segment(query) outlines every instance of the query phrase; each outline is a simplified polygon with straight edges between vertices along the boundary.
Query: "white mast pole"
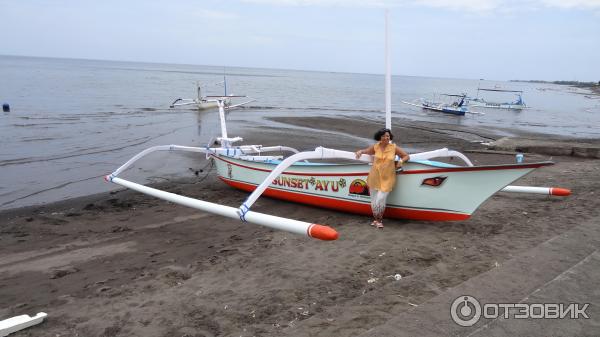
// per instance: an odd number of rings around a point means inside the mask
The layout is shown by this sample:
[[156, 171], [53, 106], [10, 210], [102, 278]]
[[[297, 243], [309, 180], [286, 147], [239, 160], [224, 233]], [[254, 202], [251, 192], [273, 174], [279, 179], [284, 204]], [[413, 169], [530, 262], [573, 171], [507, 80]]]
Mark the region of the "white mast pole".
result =
[[389, 11], [387, 8], [385, 11], [385, 62], [386, 66], [385, 81], [385, 96], [386, 128], [391, 129], [391, 72], [390, 55], [389, 32], [388, 22], [389, 20]]
[[225, 116], [224, 107], [224, 98], [218, 98], [217, 101], [219, 110], [219, 114], [221, 127], [221, 137], [226, 139], [228, 136], [226, 126]]

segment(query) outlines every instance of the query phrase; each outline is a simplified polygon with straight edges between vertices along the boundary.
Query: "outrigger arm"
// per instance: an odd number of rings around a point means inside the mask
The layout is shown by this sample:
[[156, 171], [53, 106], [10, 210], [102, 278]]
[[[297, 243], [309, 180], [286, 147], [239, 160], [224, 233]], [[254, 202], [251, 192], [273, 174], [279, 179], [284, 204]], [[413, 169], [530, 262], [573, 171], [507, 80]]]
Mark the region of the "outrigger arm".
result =
[[[316, 224], [312, 224], [305, 222], [266, 214], [257, 212], [247, 212], [244, 219], [248, 222], [268, 227], [275, 229], [282, 230], [323, 240], [337, 240], [338, 234], [332, 227]], [[160, 190], [115, 177], [112, 177], [110, 181], [133, 190], [168, 201], [181, 205], [212, 213], [230, 218], [239, 219], [238, 210], [233, 207], [222, 205], [188, 197]]]
[[[133, 157], [110, 175], [105, 176], [105, 180], [145, 194], [178, 204], [227, 217], [239, 219], [238, 210], [236, 208], [200, 200], [156, 189], [116, 177], [122, 172], [128, 168], [135, 162], [145, 156], [153, 152], [160, 151], [171, 151], [176, 150], [201, 153], [205, 153], [207, 155], [231, 153], [235, 155], [248, 154], [272, 151], [284, 151], [299, 152], [291, 147], [277, 146], [263, 147], [259, 145], [243, 146], [232, 148], [208, 148], [192, 147], [173, 145], [165, 145], [152, 147], [145, 150]], [[333, 228], [318, 224], [314, 224], [276, 216], [255, 212], [246, 212], [245, 217], [245, 221], [264, 226], [303, 235], [310, 237], [328, 241], [337, 239], [339, 235]]]

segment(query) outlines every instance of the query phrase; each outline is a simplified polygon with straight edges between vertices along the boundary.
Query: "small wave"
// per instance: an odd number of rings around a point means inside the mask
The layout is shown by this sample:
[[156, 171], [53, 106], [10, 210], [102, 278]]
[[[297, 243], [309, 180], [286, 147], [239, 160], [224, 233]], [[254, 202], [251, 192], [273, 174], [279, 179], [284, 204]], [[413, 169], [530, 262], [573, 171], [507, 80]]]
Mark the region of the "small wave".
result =
[[18, 127], [24, 127], [41, 128], [46, 129], [54, 127], [60, 125], [75, 125], [84, 123], [82, 122], [74, 122], [70, 123], [62, 122], [58, 122], [56, 123], [31, 123], [21, 124], [19, 123], [15, 124], [11, 124], [11, 126]]
[[189, 125], [184, 127], [176, 128], [164, 133], [158, 134], [154, 136], [150, 137], [146, 137], [140, 138], [138, 142], [125, 144], [121, 146], [105, 149], [107, 148], [99, 148], [96, 150], [88, 148], [86, 152], [78, 153], [72, 153], [61, 155], [55, 156], [35, 157], [19, 158], [2, 161], [0, 161], [0, 167], [4, 166], [15, 165], [27, 164], [37, 162], [52, 161], [69, 158], [91, 155], [96, 154], [116, 151], [131, 147], [140, 145], [148, 142], [154, 139], [162, 137], [176, 132], [183, 129], [189, 128]]
[[31, 142], [46, 141], [50, 141], [58, 139], [62, 139], [58, 137], [46, 137], [44, 138], [23, 138], [19, 140], [22, 142]]
[[47, 117], [27, 116], [17, 116], [16, 118], [20, 119], [31, 120], [49, 120], [51, 121], [56, 120], [61, 121], [78, 120], [80, 119], [79, 114], [76, 116], [65, 116]]
[[46, 192], [54, 190], [63, 188], [64, 187], [72, 184], [100, 178], [104, 176], [105, 175], [98, 175], [100, 176], [96, 176], [69, 182], [65, 183], [55, 186], [38, 191], [29, 194], [9, 201], [3, 202], [0, 206], [4, 206], [9, 205], [21, 200], [40, 194]]
[[[212, 75], [222, 77], [224, 72], [199, 71], [183, 70], [169, 70], [163, 69], [141, 68], [135, 68], [113, 67], [107, 67], [104, 69], [110, 69], [130, 71], [151, 72], [177, 73], [184, 74]], [[224, 75], [228, 76], [251, 77], [264, 77], [268, 78], [283, 77], [283, 76], [274, 75], [258, 74], [236, 73], [227, 73]]]
[[548, 125], [536, 123], [530, 122], [522, 122], [517, 124], [525, 126], [537, 127], [544, 128], [549, 127]]
[[19, 127], [31, 127], [38, 126], [38, 124], [13, 124], [10, 126]]

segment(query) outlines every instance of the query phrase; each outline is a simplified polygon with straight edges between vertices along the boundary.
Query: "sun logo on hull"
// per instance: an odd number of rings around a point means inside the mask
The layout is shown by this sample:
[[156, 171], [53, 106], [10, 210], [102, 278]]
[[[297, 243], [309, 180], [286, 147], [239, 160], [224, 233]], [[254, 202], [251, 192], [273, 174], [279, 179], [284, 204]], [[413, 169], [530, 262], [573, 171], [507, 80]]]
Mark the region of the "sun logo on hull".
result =
[[369, 190], [369, 188], [367, 184], [364, 180], [360, 179], [354, 179], [356, 180], [352, 181], [349, 187], [349, 194], [361, 195], [368, 196], [370, 195]]

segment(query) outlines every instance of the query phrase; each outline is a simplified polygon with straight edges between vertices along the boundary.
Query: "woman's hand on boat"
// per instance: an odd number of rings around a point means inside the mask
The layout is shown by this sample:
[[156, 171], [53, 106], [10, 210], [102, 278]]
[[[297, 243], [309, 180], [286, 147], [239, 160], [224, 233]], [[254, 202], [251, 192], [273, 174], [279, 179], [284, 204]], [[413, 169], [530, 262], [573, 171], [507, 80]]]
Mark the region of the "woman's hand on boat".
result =
[[374, 145], [371, 145], [371, 146], [365, 149], [362, 149], [355, 152], [356, 158], [356, 159], [360, 159], [360, 158], [363, 154], [370, 155], [374, 155]]

